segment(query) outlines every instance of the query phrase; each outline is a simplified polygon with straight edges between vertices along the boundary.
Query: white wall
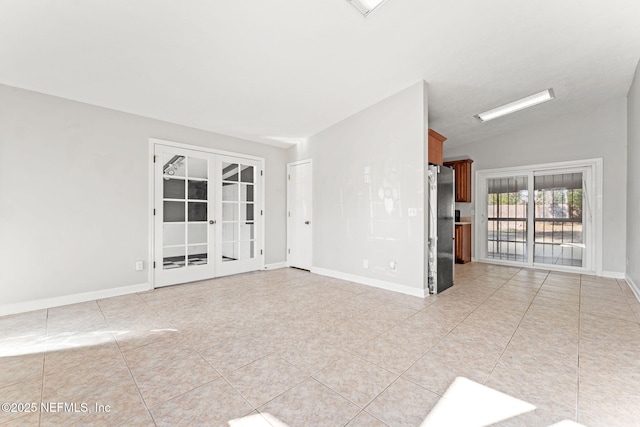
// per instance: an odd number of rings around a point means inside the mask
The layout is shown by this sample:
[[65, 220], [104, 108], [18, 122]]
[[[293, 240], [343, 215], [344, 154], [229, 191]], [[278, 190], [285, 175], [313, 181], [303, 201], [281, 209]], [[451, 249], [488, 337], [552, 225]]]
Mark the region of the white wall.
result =
[[[424, 287], [424, 192], [426, 140], [426, 83], [420, 82], [313, 136], [306, 142], [289, 149], [289, 162], [313, 158], [313, 215], [314, 221], [313, 270], [322, 274], [338, 274], [365, 283], [373, 284], [416, 295], [422, 295]], [[388, 264], [393, 261], [397, 264], [394, 272]], [[415, 216], [408, 216], [410, 208], [416, 210]], [[363, 260], [368, 260], [369, 268], [363, 268]], [[385, 190], [387, 205], [385, 209]]]
[[266, 259], [266, 263], [285, 262], [286, 230], [286, 151], [282, 149], [32, 92], [0, 85], [0, 308], [5, 305], [140, 284], [148, 282], [148, 271], [135, 272], [134, 261], [143, 259], [148, 267], [149, 224], [148, 181], [149, 165], [148, 138], [157, 138], [259, 156], [266, 158]]
[[638, 216], [640, 212], [640, 173], [639, 169], [640, 161], [640, 62], [636, 69], [635, 76], [627, 97], [627, 123], [628, 127], [627, 166], [627, 231], [627, 255], [628, 263], [626, 273], [627, 277], [634, 285], [640, 300], [640, 224]]
[[[604, 273], [624, 274], [625, 264], [627, 173], [626, 146], [627, 135], [626, 114], [626, 98], [619, 98], [578, 114], [562, 116], [556, 119], [491, 138], [460, 146], [447, 147], [448, 140], [444, 144], [445, 160], [468, 158], [473, 159], [474, 180], [473, 184], [475, 197], [475, 172], [479, 170], [515, 166], [528, 165], [594, 158], [603, 158], [603, 257], [602, 264]], [[470, 216], [476, 200], [471, 203], [458, 203], [456, 208], [461, 210], [461, 216]], [[506, 117], [498, 120], [510, 120]]]

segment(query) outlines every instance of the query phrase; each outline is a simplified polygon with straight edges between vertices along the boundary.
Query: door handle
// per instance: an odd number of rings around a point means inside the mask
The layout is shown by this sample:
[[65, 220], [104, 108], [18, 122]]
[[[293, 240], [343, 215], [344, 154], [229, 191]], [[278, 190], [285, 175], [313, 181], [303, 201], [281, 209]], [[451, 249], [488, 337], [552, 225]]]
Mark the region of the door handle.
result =
[[306, 223], [304, 224], [309, 225], [310, 223], [310, 221], [308, 220], [304, 222]]
[[209, 220], [209, 224], [216, 224], [216, 220]]

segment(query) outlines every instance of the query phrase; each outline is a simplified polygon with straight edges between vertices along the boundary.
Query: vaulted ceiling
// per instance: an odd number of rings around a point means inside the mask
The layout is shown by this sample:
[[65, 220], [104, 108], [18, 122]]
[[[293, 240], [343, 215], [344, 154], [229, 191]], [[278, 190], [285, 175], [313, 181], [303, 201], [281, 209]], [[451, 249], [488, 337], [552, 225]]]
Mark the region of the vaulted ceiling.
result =
[[[525, 125], [539, 123], [548, 118], [592, 108], [606, 100], [626, 96], [640, 55], [640, 2], [636, 0], [455, 0], [389, 0], [365, 19], [344, 0], [1, 0], [0, 5], [0, 83], [225, 134], [273, 144], [308, 137], [424, 78], [429, 84], [429, 126], [448, 137], [449, 145], [469, 143]], [[472, 115], [552, 86], [558, 99], [505, 118], [481, 124]]]

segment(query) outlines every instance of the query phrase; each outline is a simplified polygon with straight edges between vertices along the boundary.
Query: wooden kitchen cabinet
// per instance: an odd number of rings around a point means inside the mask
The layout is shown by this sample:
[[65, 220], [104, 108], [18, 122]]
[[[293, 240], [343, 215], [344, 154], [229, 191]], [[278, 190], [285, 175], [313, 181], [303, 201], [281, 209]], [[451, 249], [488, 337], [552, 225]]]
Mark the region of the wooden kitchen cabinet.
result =
[[428, 129], [428, 155], [427, 162], [433, 164], [439, 165], [443, 165], [443, 143], [447, 138], [432, 129]]
[[465, 224], [455, 224], [455, 259], [456, 263], [461, 263], [463, 264], [471, 261], [471, 226], [470, 222]]
[[455, 202], [472, 202], [472, 186], [471, 182], [472, 178], [472, 166], [473, 160], [468, 159], [444, 162], [443, 166], [448, 166], [453, 168], [455, 173]]

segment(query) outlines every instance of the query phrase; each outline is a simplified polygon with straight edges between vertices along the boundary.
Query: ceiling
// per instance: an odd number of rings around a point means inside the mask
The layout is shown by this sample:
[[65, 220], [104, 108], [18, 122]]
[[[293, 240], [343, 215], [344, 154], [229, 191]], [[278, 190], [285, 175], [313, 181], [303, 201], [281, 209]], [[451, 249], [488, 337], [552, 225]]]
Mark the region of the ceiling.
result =
[[[448, 137], [447, 145], [466, 144], [559, 115], [574, 113], [627, 94], [640, 53], [640, 2], [636, 0], [455, 0], [389, 0], [365, 19], [346, 0], [27, 0], [1, 0], [0, 5], [0, 83], [220, 133], [281, 146], [312, 135], [424, 78], [429, 84], [429, 126]], [[479, 123], [472, 115], [550, 87], [555, 90], [556, 100], [491, 122]]]

